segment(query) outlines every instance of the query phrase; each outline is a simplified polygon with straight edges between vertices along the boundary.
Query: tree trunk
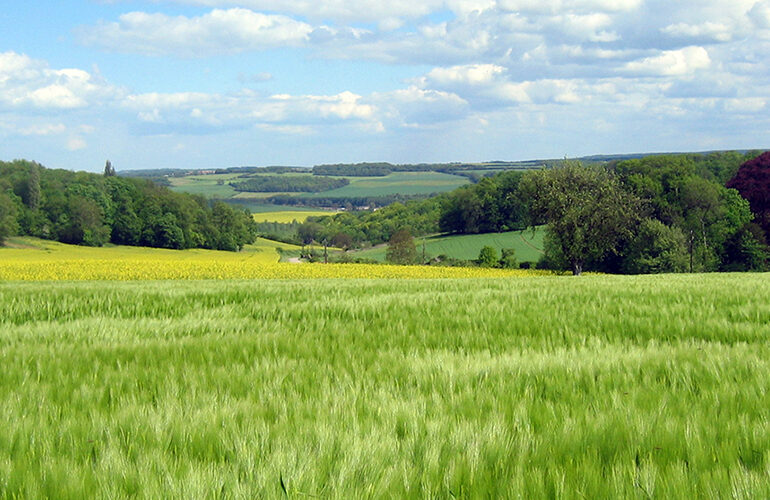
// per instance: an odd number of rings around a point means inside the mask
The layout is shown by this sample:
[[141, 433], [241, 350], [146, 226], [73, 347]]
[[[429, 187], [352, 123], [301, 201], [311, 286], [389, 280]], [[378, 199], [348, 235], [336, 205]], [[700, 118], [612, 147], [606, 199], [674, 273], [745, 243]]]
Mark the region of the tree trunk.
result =
[[582, 274], [583, 264], [582, 262], [578, 261], [573, 261], [572, 264], [572, 271], [574, 276], [579, 276]]
[[689, 261], [690, 259], [689, 266], [689, 272], [693, 274], [693, 268], [694, 246], [694, 235], [692, 230], [690, 230], [689, 239]]

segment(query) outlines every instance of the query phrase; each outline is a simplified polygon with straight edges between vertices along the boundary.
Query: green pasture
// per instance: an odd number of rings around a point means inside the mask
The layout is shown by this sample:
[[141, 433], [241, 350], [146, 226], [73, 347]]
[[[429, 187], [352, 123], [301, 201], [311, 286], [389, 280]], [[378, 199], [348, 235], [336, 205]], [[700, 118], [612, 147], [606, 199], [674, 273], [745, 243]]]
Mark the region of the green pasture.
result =
[[601, 276], [468, 280], [410, 281], [387, 280], [22, 283], [0, 283], [0, 498], [668, 498], [769, 498], [770, 486], [770, 274]]
[[[478, 258], [480, 250], [485, 246], [491, 246], [497, 249], [499, 255], [503, 248], [513, 248], [518, 262], [537, 262], [542, 255], [544, 228], [537, 228], [534, 232], [531, 230], [469, 235], [434, 236], [425, 238], [425, 252], [428, 257], [436, 257], [443, 254], [456, 259], [472, 260]], [[385, 261], [386, 250], [387, 244], [373, 248], [350, 253], [358, 257], [374, 259], [380, 261]], [[423, 237], [414, 239], [418, 255], [422, 254]]]
[[386, 176], [380, 177], [349, 177], [350, 184], [346, 186], [332, 190], [319, 193], [313, 193], [306, 195], [313, 197], [367, 197], [384, 196], [398, 194], [409, 195], [428, 194], [453, 190], [470, 182], [467, 178], [459, 176], [437, 172], [395, 172]]
[[[170, 188], [175, 191], [180, 192], [184, 192], [222, 199], [232, 198], [237, 192], [227, 182], [238, 176], [235, 174], [214, 174], [209, 175], [178, 177], [172, 177], [168, 179], [171, 184]], [[220, 179], [225, 183], [221, 185], [216, 184]]]

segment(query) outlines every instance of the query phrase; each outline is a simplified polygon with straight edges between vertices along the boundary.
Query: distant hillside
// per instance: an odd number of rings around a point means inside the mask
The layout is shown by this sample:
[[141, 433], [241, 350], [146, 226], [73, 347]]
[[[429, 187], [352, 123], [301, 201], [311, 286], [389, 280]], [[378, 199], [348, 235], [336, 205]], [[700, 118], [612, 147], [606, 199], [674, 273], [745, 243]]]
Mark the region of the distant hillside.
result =
[[[255, 211], [274, 209], [276, 205], [287, 206], [355, 209], [381, 207], [397, 202], [428, 198], [495, 175], [507, 171], [524, 171], [545, 168], [559, 164], [564, 158], [550, 159], [496, 160], [472, 162], [422, 163], [399, 164], [384, 162], [323, 164], [310, 167], [288, 166], [248, 166], [202, 169], [156, 169], [120, 171], [119, 176], [145, 178], [175, 191], [199, 195], [237, 205]], [[586, 164], [602, 164], [641, 159], [662, 153], [626, 153], [622, 154], [597, 154], [573, 159]], [[669, 155], [680, 155], [692, 158], [727, 155], [729, 152], [703, 152], [699, 153], [665, 153]]]
[[[241, 174], [268, 173], [272, 174], [295, 173], [312, 173], [316, 175], [359, 176], [377, 176], [386, 175], [391, 172], [406, 172], [443, 171], [527, 169], [538, 168], [562, 161], [563, 158], [554, 158], [519, 160], [495, 160], [472, 162], [394, 164], [386, 162], [372, 162], [329, 164], [320, 164], [312, 167], [294, 166], [248, 166], [192, 169], [188, 168], [136, 169], [117, 171], [118, 175], [126, 177], [179, 177], [236, 173]], [[755, 150], [766, 150], [770, 148], [754, 148], [756, 149], [715, 150], [688, 152], [656, 152], [588, 155], [569, 159], [590, 163], [596, 163], [644, 158], [648, 156], [669, 155], [702, 155], [732, 151], [743, 154]]]

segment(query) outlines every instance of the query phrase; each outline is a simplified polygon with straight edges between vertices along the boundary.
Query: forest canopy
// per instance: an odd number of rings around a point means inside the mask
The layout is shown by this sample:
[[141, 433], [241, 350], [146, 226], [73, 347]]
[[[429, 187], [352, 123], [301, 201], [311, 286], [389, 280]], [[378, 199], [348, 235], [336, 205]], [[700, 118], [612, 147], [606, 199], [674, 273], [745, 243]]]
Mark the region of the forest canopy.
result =
[[178, 249], [198, 248], [236, 251], [256, 239], [256, 227], [249, 213], [219, 202], [212, 204], [203, 197], [173, 192], [148, 180], [61, 170], [51, 170], [31, 161], [18, 160], [11, 162], [0, 162], [0, 239], [16, 234], [33, 236], [73, 244], [101, 246], [107, 243]]

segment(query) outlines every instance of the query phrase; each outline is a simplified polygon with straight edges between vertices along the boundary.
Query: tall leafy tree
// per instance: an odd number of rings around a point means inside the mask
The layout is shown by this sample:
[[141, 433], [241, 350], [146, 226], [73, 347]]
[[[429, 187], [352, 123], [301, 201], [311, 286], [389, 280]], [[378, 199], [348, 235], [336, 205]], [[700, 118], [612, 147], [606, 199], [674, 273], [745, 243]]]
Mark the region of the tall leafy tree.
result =
[[238, 251], [242, 249], [245, 244], [253, 242], [256, 235], [256, 226], [251, 216], [248, 212], [233, 209], [232, 207], [221, 202], [216, 202], [212, 209], [212, 220], [217, 228], [220, 230], [220, 235], [213, 248], [223, 250]]
[[555, 168], [527, 173], [519, 184], [519, 191], [528, 205], [530, 225], [546, 222], [550, 255], [551, 259], [569, 267], [574, 275], [580, 275], [587, 262], [598, 261], [609, 254], [617, 253], [622, 243], [631, 238], [639, 219], [641, 200], [624, 189], [615, 175], [604, 168], [584, 166], [576, 162], [567, 161]]
[[770, 233], [770, 151], [769, 151], [741, 165], [734, 177], [728, 181], [727, 187], [735, 189], [749, 202], [752, 211], [755, 215], [757, 224], [763, 229], [766, 235]]
[[706, 270], [713, 268], [715, 258], [714, 247], [711, 243], [711, 228], [719, 219], [723, 213], [722, 205], [720, 201], [719, 185], [699, 177], [691, 177], [682, 185], [681, 196], [681, 202], [683, 217], [681, 224], [687, 238], [689, 257], [689, 272], [695, 271], [696, 255], [701, 269]]
[[31, 163], [29, 166], [29, 173], [26, 203], [30, 210], [35, 211], [39, 209], [41, 198], [40, 175], [40, 166], [36, 163]]
[[460, 188], [444, 196], [442, 200], [441, 209], [439, 217], [439, 226], [442, 232], [470, 234], [505, 231], [523, 228], [523, 211], [516, 192], [522, 173], [518, 172], [504, 172], [495, 176], [482, 179], [476, 184]]
[[16, 205], [8, 194], [0, 192], [0, 245], [4, 244], [6, 238], [16, 233], [18, 226], [16, 218], [17, 214], [17, 209]]
[[101, 246], [109, 240], [110, 231], [108, 226], [104, 224], [102, 211], [100, 206], [92, 200], [81, 196], [71, 196], [68, 201], [66, 221], [59, 230], [59, 239], [65, 243], [78, 244], [90, 246]]
[[655, 218], [648, 218], [642, 221], [635, 235], [630, 241], [624, 250], [624, 257], [622, 263], [622, 271], [631, 274], [666, 273], [683, 272], [687, 269], [688, 260], [687, 239], [678, 226], [668, 226]]
[[748, 223], [727, 238], [722, 248], [720, 271], [763, 271], [768, 269], [768, 263], [770, 255], [763, 230], [756, 223]]
[[386, 252], [386, 261], [390, 263], [399, 264], [414, 264], [417, 260], [417, 252], [413, 237], [408, 230], [402, 229], [394, 233], [390, 238]]

